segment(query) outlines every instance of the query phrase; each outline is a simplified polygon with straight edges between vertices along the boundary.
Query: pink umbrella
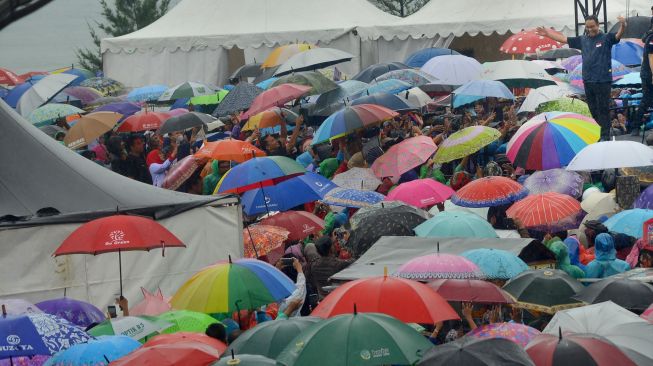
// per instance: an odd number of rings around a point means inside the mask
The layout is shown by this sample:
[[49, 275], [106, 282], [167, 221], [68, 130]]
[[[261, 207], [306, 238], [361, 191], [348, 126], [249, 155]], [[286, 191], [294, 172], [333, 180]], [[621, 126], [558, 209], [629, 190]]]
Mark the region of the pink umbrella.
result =
[[427, 136], [419, 136], [407, 139], [393, 146], [383, 155], [374, 161], [371, 167], [376, 176], [380, 178], [389, 177], [398, 177], [402, 174], [426, 162], [436, 151], [437, 147], [431, 138]]
[[185, 108], [176, 108], [165, 112], [171, 117], [173, 117], [188, 113], [189, 113], [189, 110]]
[[264, 91], [255, 98], [246, 113], [241, 116], [241, 120], [244, 120], [256, 114], [264, 111], [272, 107], [281, 107], [286, 103], [302, 96], [308, 92], [313, 87], [289, 83], [287, 84], [282, 84]]
[[640, 316], [642, 318], [649, 321], [651, 323], [653, 323], [653, 303], [649, 308], [644, 311]]
[[453, 195], [456, 192], [448, 186], [440, 183], [432, 179], [429, 178], [425, 179], [420, 179], [400, 184], [388, 194], [386, 200], [392, 200], [401, 201], [413, 206], [420, 208], [431, 206], [443, 202]]
[[413, 279], [421, 281], [429, 281], [437, 279], [483, 279], [486, 277], [476, 264], [461, 256], [448, 254], [442, 254], [438, 253], [417, 257], [409, 261], [400, 267], [395, 273], [396, 276], [409, 279]]
[[42, 311], [35, 305], [25, 300], [21, 299], [0, 299], [0, 304], [4, 309], [8, 315], [17, 315], [33, 313], [42, 313]]
[[171, 310], [172, 308], [167, 299], [165, 299], [160, 289], [154, 294], [147, 291], [145, 288], [141, 287], [144, 298], [140, 303], [133, 307], [129, 309], [130, 315], [140, 316], [141, 315], [146, 315], [155, 316]]

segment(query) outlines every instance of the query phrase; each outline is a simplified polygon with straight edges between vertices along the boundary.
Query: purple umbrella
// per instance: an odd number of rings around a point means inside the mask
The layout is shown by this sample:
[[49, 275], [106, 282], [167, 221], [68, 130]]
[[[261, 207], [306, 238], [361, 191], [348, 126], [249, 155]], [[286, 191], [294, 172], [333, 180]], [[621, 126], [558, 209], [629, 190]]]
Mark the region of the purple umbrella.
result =
[[653, 185], [651, 185], [643, 191], [639, 196], [635, 202], [634, 204], [634, 208], [649, 209], [653, 209]]
[[577, 56], [573, 56], [566, 59], [561, 62], [562, 66], [569, 72], [573, 71], [576, 67], [582, 63], [582, 55], [575, 55]]
[[41, 366], [47, 362], [51, 357], [50, 355], [44, 356], [46, 355], [37, 355], [30, 357], [16, 357], [11, 360], [7, 359], [0, 360], [0, 366]]
[[78, 99], [85, 105], [91, 104], [93, 102], [97, 99], [104, 96], [100, 92], [92, 88], [87, 87], [75, 86], [71, 86], [73, 87], [68, 87], [63, 90], [62, 93], [69, 95]]
[[105, 321], [106, 317], [100, 309], [89, 303], [65, 297], [64, 298], [54, 299], [41, 302], [35, 305], [47, 314], [55, 315], [69, 321], [74, 324], [83, 328], [85, 328], [94, 323], [99, 323]]
[[582, 196], [584, 180], [578, 173], [559, 168], [557, 169], [551, 169], [542, 171], [538, 171], [529, 176], [524, 182], [524, 186], [528, 189], [530, 194], [539, 194], [549, 192], [554, 192], [568, 195], [577, 198]]
[[93, 112], [106, 111], [114, 112], [119, 113], [123, 115], [123, 119], [128, 117], [140, 111], [141, 111], [141, 106], [138, 104], [130, 102], [120, 102], [116, 103], [112, 103], [104, 105], [93, 110]]

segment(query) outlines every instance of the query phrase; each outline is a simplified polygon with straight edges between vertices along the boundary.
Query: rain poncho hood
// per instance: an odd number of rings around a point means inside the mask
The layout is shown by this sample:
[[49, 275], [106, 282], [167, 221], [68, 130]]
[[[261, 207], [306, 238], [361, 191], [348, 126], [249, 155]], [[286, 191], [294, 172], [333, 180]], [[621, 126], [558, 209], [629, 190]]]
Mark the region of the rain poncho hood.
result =
[[336, 158], [329, 158], [322, 161], [319, 165], [319, 171], [321, 175], [328, 179], [332, 179], [334, 174], [338, 168], [340, 164]]
[[589, 278], [603, 278], [630, 270], [630, 265], [626, 262], [622, 260], [616, 259], [616, 251], [614, 245], [614, 241], [611, 235], [606, 233], [601, 233], [595, 239], [595, 259], [587, 265], [586, 272], [586, 276]]
[[550, 244], [549, 249], [555, 254], [557, 263], [557, 267], [565, 272], [571, 276], [575, 278], [581, 278], [585, 277], [585, 272], [577, 266], [571, 264], [566, 244], [558, 239], [558, 240]]
[[580, 243], [577, 238], [573, 237], [569, 237], [564, 240], [564, 244], [566, 245], [570, 261], [571, 264], [576, 266], [585, 271], [585, 266], [580, 261]]
[[208, 195], [212, 194], [221, 178], [221, 176], [219, 173], [219, 161], [214, 159], [211, 163], [211, 169], [212, 169], [211, 173], [204, 177], [203, 184], [203, 194]]

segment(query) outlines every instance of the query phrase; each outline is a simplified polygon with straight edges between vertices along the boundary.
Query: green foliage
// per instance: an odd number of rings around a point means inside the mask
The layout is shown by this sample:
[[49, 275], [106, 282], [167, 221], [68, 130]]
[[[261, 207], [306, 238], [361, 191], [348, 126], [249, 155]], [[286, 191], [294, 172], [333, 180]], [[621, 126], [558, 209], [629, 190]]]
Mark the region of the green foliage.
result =
[[431, 0], [368, 0], [373, 4], [380, 9], [395, 16], [404, 17], [408, 16], [416, 12], [429, 2]]

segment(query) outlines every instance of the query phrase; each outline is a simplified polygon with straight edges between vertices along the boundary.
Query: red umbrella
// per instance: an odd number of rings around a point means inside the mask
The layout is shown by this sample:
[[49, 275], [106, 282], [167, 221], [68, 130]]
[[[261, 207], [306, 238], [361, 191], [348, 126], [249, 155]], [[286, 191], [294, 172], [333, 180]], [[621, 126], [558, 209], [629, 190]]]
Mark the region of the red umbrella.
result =
[[247, 111], [241, 116], [241, 120], [244, 120], [256, 114], [264, 111], [272, 107], [281, 107], [286, 103], [302, 96], [308, 92], [313, 87], [289, 83], [287, 84], [283, 84], [269, 89], [263, 92], [256, 97]]
[[162, 256], [166, 247], [186, 247], [183, 243], [173, 234], [155, 221], [145, 217], [129, 215], [114, 215], [90, 221], [82, 225], [72, 232], [56, 250], [54, 256], [73, 254], [90, 254], [94, 255], [111, 252], [119, 252], [120, 290], [122, 295], [122, 278], [121, 251], [127, 251], [148, 250], [162, 248]]
[[159, 129], [163, 122], [171, 117], [167, 113], [159, 112], [149, 112], [142, 112], [132, 115], [125, 119], [121, 125], [117, 128], [116, 132], [134, 132]]
[[506, 212], [507, 216], [514, 219], [518, 219], [523, 223], [524, 227], [536, 230], [551, 232], [577, 228], [583, 212], [579, 202], [571, 196], [553, 192], [549, 192], [541, 194], [531, 195], [513, 204]]
[[0, 85], [3, 85], [14, 86], [23, 82], [23, 79], [22, 79], [17, 75], [11, 71], [3, 68], [0, 68]]
[[160, 334], [152, 338], [145, 343], [142, 347], [151, 347], [159, 345], [173, 344], [186, 342], [199, 343], [207, 345], [212, 347], [218, 351], [221, 356], [227, 350], [227, 345], [222, 342], [203, 333], [183, 332], [178, 332], [171, 334]]
[[[560, 330], [559, 336], [548, 334], [542, 334], [537, 336], [526, 346], [525, 350], [537, 366], [570, 365], [612, 365], [629, 366], [635, 364], [622, 350], [605, 338], [592, 334], [565, 334], [564, 338]], [[598, 319], [595, 321], [602, 321]]]
[[500, 51], [510, 54], [527, 54], [554, 49], [561, 48], [562, 44], [547, 37], [541, 36], [531, 29], [532, 30], [525, 30], [511, 36], [500, 46]]
[[261, 224], [276, 226], [286, 228], [290, 233], [287, 239], [292, 240], [302, 240], [311, 235], [316, 234], [324, 228], [325, 222], [314, 214], [304, 211], [286, 211], [261, 220]]
[[493, 283], [480, 280], [450, 279], [440, 279], [429, 282], [427, 285], [448, 301], [455, 301], [481, 303], [504, 303], [509, 304], [514, 302], [510, 296], [505, 293], [502, 289]]
[[150, 347], [143, 347], [111, 363], [112, 366], [150, 365], [165, 366], [174, 366], [178, 365], [191, 366], [206, 366], [218, 360], [220, 353], [214, 348], [208, 345], [196, 342], [180, 342], [173, 344], [161, 344]]
[[499, 176], [489, 176], [472, 181], [458, 190], [451, 198], [451, 202], [459, 206], [476, 208], [498, 206], [508, 204], [523, 198], [529, 193], [520, 183], [508, 178]]
[[393, 277], [382, 276], [357, 280], [343, 284], [328, 295], [313, 311], [310, 315], [326, 318], [342, 314], [352, 313], [355, 305], [358, 312], [366, 312], [383, 313], [394, 317], [404, 322], [431, 324], [446, 320], [459, 319], [459, 317], [453, 308], [439, 295], [427, 286], [416, 281]]

